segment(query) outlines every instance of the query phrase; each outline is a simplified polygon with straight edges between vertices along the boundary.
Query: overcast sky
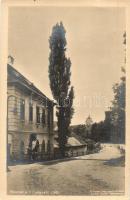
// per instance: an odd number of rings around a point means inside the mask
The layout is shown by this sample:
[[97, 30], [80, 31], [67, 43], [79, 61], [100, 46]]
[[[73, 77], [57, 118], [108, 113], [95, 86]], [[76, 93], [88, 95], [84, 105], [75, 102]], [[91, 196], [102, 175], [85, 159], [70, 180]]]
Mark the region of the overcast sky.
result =
[[18, 7], [9, 9], [9, 52], [15, 59], [14, 67], [18, 70], [31, 81], [40, 89], [42, 90], [45, 95], [52, 99], [51, 91], [49, 86], [48, 71], [49, 44], [48, 41], [53, 26], [58, 22], [62, 21], [66, 30], [67, 46], [67, 54], [70, 58], [72, 63], [72, 69], [71, 67], [72, 75], [71, 80], [75, 90], [75, 98], [74, 102], [75, 112], [72, 122], [74, 124], [84, 123], [87, 116], [90, 114], [94, 122], [104, 120], [104, 111], [108, 110], [108, 108], [113, 97], [112, 85], [120, 80], [121, 72], [121, 67], [123, 64], [124, 59], [123, 34], [125, 30], [125, 10], [122, 8], [88, 8], [83, 7], [79, 8], [59, 7]]

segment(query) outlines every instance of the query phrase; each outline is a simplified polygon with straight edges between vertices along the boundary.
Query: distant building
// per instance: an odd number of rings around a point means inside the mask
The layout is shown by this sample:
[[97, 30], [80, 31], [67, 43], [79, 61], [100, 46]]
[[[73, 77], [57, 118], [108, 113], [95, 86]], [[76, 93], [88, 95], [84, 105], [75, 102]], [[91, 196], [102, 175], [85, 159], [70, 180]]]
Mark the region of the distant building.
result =
[[48, 152], [49, 154], [53, 154], [53, 107], [54, 105], [52, 101], [48, 98], [37, 88], [28, 80], [24, 76], [11, 66], [13, 60], [9, 56], [9, 62], [7, 66], [8, 68], [8, 73], [7, 96], [7, 123], [8, 145], [8, 158], [22, 159], [25, 154], [26, 156], [29, 146], [29, 145], [33, 145], [33, 138], [37, 139], [39, 146], [38, 151], [44, 156]]
[[91, 131], [93, 122], [91, 116], [90, 118], [90, 114], [87, 118], [85, 123], [86, 127], [86, 137], [89, 137], [87, 138], [91, 137]]

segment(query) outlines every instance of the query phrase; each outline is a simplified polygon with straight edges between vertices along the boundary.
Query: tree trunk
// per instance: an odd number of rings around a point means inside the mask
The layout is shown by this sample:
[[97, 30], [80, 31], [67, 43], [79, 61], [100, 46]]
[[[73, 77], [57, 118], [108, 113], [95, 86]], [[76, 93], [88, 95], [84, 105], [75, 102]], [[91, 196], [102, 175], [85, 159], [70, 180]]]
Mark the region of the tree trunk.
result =
[[59, 146], [60, 152], [62, 157], [65, 157], [65, 150], [66, 138], [65, 131], [64, 127], [65, 129], [64, 124], [64, 111], [63, 107], [60, 107], [59, 110], [59, 119], [58, 117], [59, 123], [59, 128], [58, 132], [59, 136]]

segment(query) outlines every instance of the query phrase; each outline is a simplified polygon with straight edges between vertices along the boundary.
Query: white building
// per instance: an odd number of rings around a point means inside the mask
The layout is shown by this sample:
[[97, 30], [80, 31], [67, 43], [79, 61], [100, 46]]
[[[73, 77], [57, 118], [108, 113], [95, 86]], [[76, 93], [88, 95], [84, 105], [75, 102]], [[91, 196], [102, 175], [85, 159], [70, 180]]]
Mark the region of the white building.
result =
[[37, 150], [43, 154], [46, 154], [49, 148], [49, 153], [53, 155], [53, 111], [54, 103], [48, 98], [37, 88], [28, 80], [20, 73], [9, 64], [8, 65], [8, 77], [7, 94], [8, 92], [7, 101], [7, 123], [8, 145], [8, 156], [17, 159], [21, 159], [21, 155], [27, 154], [27, 150], [29, 146], [31, 138], [35, 135], [39, 143], [39, 150]]

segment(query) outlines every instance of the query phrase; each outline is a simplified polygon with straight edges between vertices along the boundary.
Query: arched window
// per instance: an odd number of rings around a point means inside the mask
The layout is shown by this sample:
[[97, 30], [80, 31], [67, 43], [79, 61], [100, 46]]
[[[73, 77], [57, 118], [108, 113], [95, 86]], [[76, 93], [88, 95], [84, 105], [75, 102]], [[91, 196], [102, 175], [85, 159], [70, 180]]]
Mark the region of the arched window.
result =
[[25, 100], [21, 99], [20, 100], [20, 120], [25, 120]]
[[10, 161], [12, 153], [12, 135], [10, 134], [8, 134], [8, 139], [7, 152], [7, 160]]

